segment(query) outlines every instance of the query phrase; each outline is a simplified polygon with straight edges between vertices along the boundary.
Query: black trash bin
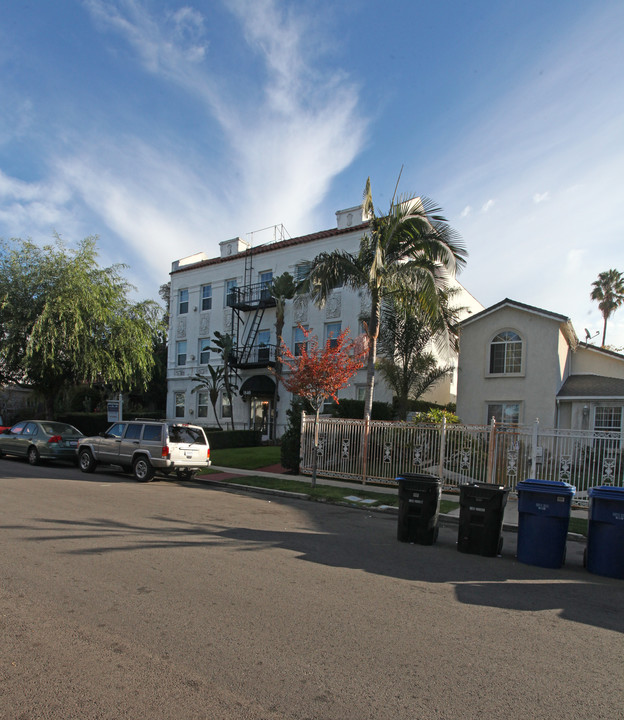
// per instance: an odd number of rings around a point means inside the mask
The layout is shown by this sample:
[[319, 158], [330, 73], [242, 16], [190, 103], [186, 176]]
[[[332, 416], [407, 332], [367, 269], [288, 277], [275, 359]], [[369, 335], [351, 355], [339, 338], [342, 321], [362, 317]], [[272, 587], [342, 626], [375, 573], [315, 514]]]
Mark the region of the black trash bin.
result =
[[438, 524], [441, 489], [440, 479], [436, 476], [424, 474], [405, 474], [396, 478], [399, 485], [399, 508], [397, 537], [398, 541], [429, 545], [435, 543], [438, 533]]
[[550, 481], [538, 479], [528, 479], [518, 483], [518, 517], [517, 560], [523, 563], [548, 568], [561, 568], [565, 562], [567, 538], [572, 500], [577, 488], [563, 481]]
[[458, 551], [492, 557], [500, 554], [503, 542], [502, 531], [504, 512], [510, 489], [503, 486], [489, 483], [475, 482], [460, 485], [460, 512], [458, 538]]
[[589, 572], [609, 577], [624, 579], [624, 488], [611, 486], [600, 486], [589, 490], [590, 503], [588, 517], [588, 529], [586, 555], [586, 567]]

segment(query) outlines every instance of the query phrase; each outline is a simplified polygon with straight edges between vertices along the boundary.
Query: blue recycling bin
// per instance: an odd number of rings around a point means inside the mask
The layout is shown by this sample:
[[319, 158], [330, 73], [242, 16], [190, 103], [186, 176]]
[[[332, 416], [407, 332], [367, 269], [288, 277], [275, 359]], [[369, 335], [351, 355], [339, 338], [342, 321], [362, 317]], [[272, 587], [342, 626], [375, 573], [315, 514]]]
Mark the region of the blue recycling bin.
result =
[[517, 559], [522, 563], [549, 568], [560, 568], [564, 564], [572, 498], [577, 489], [569, 483], [559, 481], [548, 481], [536, 479], [528, 479], [518, 483], [518, 520]]
[[589, 572], [600, 575], [617, 578], [624, 579], [624, 487], [600, 486], [589, 490], [590, 503], [588, 517], [588, 530], [586, 556], [586, 567]]

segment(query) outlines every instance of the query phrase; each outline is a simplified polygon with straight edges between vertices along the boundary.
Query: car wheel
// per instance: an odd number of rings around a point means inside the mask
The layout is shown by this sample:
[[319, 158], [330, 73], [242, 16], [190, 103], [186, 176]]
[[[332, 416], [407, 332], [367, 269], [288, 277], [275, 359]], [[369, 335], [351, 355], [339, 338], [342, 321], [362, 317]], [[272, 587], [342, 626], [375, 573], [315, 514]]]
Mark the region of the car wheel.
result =
[[40, 456], [38, 451], [36, 447], [30, 446], [27, 453], [27, 460], [30, 465], [38, 465], [40, 461]]
[[192, 479], [193, 475], [193, 471], [190, 469], [178, 469], [176, 472], [178, 481], [188, 481]]
[[86, 449], [80, 451], [79, 458], [79, 466], [82, 472], [88, 473], [92, 473], [95, 469], [97, 463], [96, 462], [90, 450]]
[[139, 482], [149, 482], [152, 478], [154, 474], [154, 470], [148, 459], [144, 456], [140, 456], [134, 461], [133, 468], [134, 477]]

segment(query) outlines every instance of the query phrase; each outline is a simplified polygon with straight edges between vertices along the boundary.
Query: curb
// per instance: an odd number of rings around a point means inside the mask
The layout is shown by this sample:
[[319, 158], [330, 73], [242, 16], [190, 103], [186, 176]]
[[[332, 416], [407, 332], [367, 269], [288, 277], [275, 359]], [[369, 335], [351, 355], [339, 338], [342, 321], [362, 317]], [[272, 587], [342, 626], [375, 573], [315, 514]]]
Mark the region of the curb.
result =
[[[354, 503], [317, 499], [308, 494], [246, 485], [241, 483], [216, 481], [211, 480], [205, 477], [194, 477], [195, 481], [224, 489], [232, 489], [247, 492], [256, 492], [267, 495], [319, 502], [357, 509], [387, 514], [398, 514], [398, 508], [392, 507], [378, 507], [364, 506]], [[446, 527], [457, 527], [459, 523], [459, 517], [446, 514], [439, 514], [439, 524]], [[586, 537], [580, 534], [568, 532], [567, 541], [586, 543]], [[503, 522], [502, 531], [518, 533], [518, 526]]]

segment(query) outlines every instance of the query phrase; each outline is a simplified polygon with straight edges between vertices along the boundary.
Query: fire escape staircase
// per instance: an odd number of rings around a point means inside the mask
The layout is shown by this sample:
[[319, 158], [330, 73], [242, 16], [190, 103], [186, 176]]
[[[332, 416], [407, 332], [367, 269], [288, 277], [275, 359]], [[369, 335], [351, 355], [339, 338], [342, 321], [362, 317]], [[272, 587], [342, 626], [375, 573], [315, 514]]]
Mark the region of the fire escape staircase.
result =
[[237, 339], [237, 347], [231, 364], [238, 368], [267, 366], [274, 363], [275, 357], [275, 348], [270, 346], [264, 346], [260, 349], [256, 344], [257, 336], [261, 325], [265, 310], [270, 307], [275, 307], [276, 302], [265, 283], [248, 284], [241, 288], [233, 288], [228, 297], [227, 304], [233, 309], [232, 326], [234, 334]]

